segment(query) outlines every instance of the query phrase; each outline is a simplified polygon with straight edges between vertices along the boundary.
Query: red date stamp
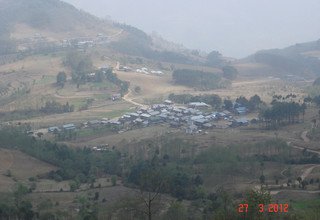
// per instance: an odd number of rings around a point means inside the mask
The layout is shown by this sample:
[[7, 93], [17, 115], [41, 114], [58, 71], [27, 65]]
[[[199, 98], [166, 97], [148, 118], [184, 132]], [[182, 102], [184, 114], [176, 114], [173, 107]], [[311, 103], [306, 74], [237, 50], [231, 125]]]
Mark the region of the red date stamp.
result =
[[[289, 204], [259, 204], [258, 207], [258, 211], [261, 213], [267, 212], [270, 213], [287, 213], [289, 209]], [[249, 212], [250, 207], [249, 204], [245, 203], [243, 203], [238, 205], [238, 210], [237, 208], [238, 213], [245, 213]]]

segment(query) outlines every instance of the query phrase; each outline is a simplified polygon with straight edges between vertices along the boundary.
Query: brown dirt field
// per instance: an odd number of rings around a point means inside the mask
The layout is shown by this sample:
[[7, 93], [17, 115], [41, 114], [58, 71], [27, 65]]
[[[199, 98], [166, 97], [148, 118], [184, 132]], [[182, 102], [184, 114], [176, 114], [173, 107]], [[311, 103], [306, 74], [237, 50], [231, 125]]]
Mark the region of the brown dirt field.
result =
[[[38, 160], [23, 153], [19, 151], [12, 150], [0, 149], [0, 191], [5, 192], [11, 190], [15, 183], [12, 178], [14, 178], [19, 181], [27, 181], [28, 177], [33, 177], [39, 174], [43, 174], [56, 169], [56, 167], [46, 163]], [[3, 176], [7, 170], [11, 170], [12, 177]]]
[[42, 174], [56, 169], [56, 167], [36, 159], [18, 151], [12, 151], [13, 159], [13, 163], [11, 167], [10, 168], [11, 171], [13, 176], [17, 178], [19, 180], [25, 180], [29, 178], [30, 177], [35, 176], [38, 174]]
[[135, 86], [141, 86], [141, 94], [136, 94], [130, 97], [135, 101], [140, 102], [138, 103], [143, 103], [145, 99], [161, 98], [165, 99], [168, 94], [173, 93], [187, 93], [193, 90], [191, 87], [191, 89], [183, 86], [177, 86], [172, 84], [170, 75], [161, 76], [149, 75], [133, 72], [122, 72], [118, 71], [117, 74], [121, 80], [130, 81], [130, 87], [133, 91]]

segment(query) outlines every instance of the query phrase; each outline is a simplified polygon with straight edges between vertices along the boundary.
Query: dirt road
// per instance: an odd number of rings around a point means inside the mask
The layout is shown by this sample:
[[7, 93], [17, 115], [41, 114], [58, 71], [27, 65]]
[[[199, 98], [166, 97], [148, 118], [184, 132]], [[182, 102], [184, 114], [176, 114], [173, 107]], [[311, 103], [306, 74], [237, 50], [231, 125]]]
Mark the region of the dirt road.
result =
[[137, 106], [145, 108], [145, 107], [149, 107], [148, 106], [134, 101], [132, 100], [134, 99], [128, 97], [132, 94], [132, 92], [130, 89], [129, 92], [125, 95], [124, 95], [123, 99], [128, 102]]
[[304, 131], [301, 135], [301, 137], [303, 140], [303, 141], [307, 143], [311, 141], [310, 140], [307, 136], [308, 131]]

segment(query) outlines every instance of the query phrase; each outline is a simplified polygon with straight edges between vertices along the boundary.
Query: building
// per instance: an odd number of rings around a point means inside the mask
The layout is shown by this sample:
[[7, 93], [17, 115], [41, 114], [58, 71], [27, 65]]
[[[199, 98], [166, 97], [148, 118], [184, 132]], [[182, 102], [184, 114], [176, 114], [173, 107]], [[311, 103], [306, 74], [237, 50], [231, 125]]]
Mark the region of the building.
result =
[[63, 128], [63, 130], [75, 130], [76, 128], [76, 126], [74, 124], [70, 123], [71, 124], [66, 124], [62, 126]]
[[101, 121], [97, 120], [92, 120], [88, 122], [88, 125], [93, 126], [91, 127], [98, 126], [101, 124]]
[[206, 108], [211, 107], [209, 105], [203, 102], [192, 102], [187, 105], [191, 108]]
[[231, 126], [234, 127], [244, 126], [248, 126], [249, 125], [249, 121], [245, 118], [239, 118], [241, 119], [236, 119], [233, 121], [232, 122]]
[[113, 94], [112, 97], [112, 101], [115, 101], [121, 99], [121, 94], [117, 93], [119, 94]]
[[240, 115], [244, 115], [247, 114], [247, 108], [245, 107], [239, 107], [235, 108], [236, 113]]
[[186, 128], [186, 132], [187, 134], [191, 134], [198, 133], [198, 127], [195, 125], [192, 124], [190, 125]]
[[121, 122], [117, 119], [112, 119], [114, 120], [109, 120], [109, 124], [117, 126], [120, 126], [121, 124]]
[[49, 127], [48, 130], [49, 133], [58, 132], [62, 131], [61, 130], [60, 128], [55, 126], [56, 127]]
[[170, 100], [165, 100], [164, 103], [166, 105], [172, 105], [174, 103]]

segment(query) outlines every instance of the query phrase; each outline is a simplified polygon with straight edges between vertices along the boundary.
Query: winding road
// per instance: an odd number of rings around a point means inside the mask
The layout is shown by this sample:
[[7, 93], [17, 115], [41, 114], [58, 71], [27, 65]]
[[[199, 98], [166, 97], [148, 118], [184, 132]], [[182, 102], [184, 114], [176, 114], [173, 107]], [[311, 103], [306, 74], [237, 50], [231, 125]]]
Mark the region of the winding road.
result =
[[[316, 193], [320, 193], [320, 190], [313, 191], [311, 190], [271, 190], [270, 193], [271, 195], [275, 195], [281, 192], [296, 192], [309, 193], [313, 194]], [[320, 167], [320, 164], [309, 164], [312, 166], [303, 170], [302, 174], [300, 176], [302, 180], [304, 180], [311, 174], [314, 169]], [[305, 147], [301, 147], [293, 145], [289, 142], [287, 144], [293, 148], [301, 150], [305, 150], [308, 152], [314, 153], [320, 156], [320, 151], [313, 150]], [[301, 137], [305, 143], [309, 143], [310, 141], [310, 140], [307, 136], [307, 132], [309, 131], [304, 131], [301, 135]], [[281, 173], [282, 176], [285, 176], [284, 173], [287, 169], [284, 169]]]
[[132, 92], [130, 89], [129, 92], [125, 95], [124, 95], [123, 99], [128, 102], [137, 106], [145, 108], [145, 107], [149, 107], [148, 106], [134, 101], [133, 100], [132, 98], [129, 98], [129, 94], [130, 96]]

